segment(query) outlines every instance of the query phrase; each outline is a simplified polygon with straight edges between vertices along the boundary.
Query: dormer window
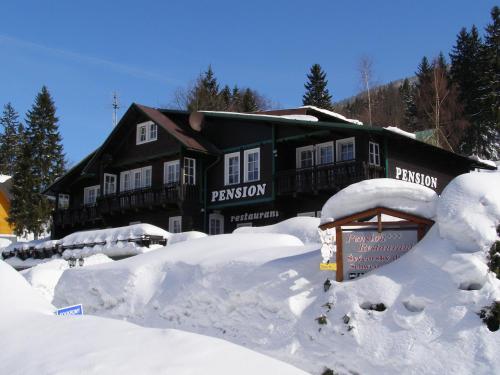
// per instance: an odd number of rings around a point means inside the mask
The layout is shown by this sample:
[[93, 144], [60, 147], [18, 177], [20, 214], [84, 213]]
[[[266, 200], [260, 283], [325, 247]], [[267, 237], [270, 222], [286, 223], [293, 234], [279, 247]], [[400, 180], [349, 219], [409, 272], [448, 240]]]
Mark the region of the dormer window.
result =
[[157, 126], [154, 122], [150, 121], [146, 121], [148, 122], [141, 123], [137, 125], [136, 142], [137, 145], [150, 142], [157, 140]]

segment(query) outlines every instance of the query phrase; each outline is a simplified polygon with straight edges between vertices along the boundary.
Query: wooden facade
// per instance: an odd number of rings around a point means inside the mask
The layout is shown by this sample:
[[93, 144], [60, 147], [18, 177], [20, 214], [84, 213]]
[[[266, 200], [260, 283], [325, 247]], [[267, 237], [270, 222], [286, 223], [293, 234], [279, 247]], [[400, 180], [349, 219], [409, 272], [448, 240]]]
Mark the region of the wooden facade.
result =
[[[266, 225], [299, 215], [315, 216], [329, 197], [339, 190], [353, 183], [372, 178], [393, 177], [427, 185], [440, 192], [453, 177], [477, 167], [489, 167], [472, 160], [384, 129], [355, 124], [341, 117], [330, 116], [313, 108], [257, 114], [243, 114], [219, 112], [199, 112], [192, 114], [183, 111], [156, 109], [133, 104], [103, 144], [49, 187], [45, 193], [55, 197], [56, 207], [53, 214], [53, 237], [58, 238], [79, 230], [122, 226], [138, 222], [145, 222], [173, 231], [198, 230], [213, 234], [230, 232], [240, 225]], [[315, 115], [320, 121], [315, 122], [279, 116], [288, 114]]]

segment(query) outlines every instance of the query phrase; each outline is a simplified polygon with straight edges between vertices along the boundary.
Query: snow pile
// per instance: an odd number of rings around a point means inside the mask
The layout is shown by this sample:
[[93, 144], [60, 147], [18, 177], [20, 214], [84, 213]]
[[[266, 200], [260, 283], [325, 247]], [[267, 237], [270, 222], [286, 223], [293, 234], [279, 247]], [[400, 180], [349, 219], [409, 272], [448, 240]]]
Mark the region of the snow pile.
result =
[[[48, 301], [52, 301], [54, 294], [54, 290], [63, 272], [70, 269], [68, 261], [60, 258], [54, 258], [38, 264], [28, 269], [20, 272], [31, 285], [45, 297]], [[103, 254], [97, 254], [84, 259], [84, 267], [105, 263], [112, 262], [112, 259]]]
[[170, 233], [170, 237], [168, 239], [167, 246], [172, 245], [176, 243], [190, 240], [200, 238], [206, 237], [207, 236], [205, 233], [196, 231], [187, 231], [189, 232], [174, 233]]
[[311, 217], [294, 217], [272, 225], [257, 227], [242, 227], [235, 229], [233, 233], [274, 233], [289, 234], [295, 236], [305, 243], [321, 243], [318, 232], [318, 227], [320, 223], [320, 219]]
[[8, 238], [8, 237], [6, 238], [0, 237], [0, 250], [1, 250], [11, 245], [15, 242], [14, 239]]
[[296, 120], [308, 121], [317, 122], [318, 120], [318, 118], [314, 116], [308, 115], [304, 115], [297, 114], [293, 115], [281, 115], [280, 117], [282, 118]]
[[416, 135], [413, 133], [405, 131], [397, 127], [394, 127], [391, 126], [383, 128], [394, 133], [396, 133], [405, 136], [409, 138], [416, 139]]
[[175, 330], [147, 329], [125, 322], [88, 316], [53, 316], [54, 307], [38, 295], [20, 275], [4, 262], [0, 261], [0, 352], [0, 360], [3, 374], [109, 374], [113, 373], [128, 374], [163, 374], [170, 373], [178, 375], [205, 374], [221, 375], [228, 374], [245, 374], [266, 373], [299, 375], [305, 373], [286, 364], [222, 340]]
[[[488, 374], [500, 373], [498, 354], [500, 336], [488, 330], [477, 314], [485, 306], [500, 298], [500, 281], [487, 269], [484, 250], [463, 252], [456, 244], [463, 241], [463, 233], [447, 229], [451, 223], [463, 228], [480, 219], [483, 229], [473, 228], [486, 249], [491, 243], [490, 230], [500, 223], [500, 215], [495, 207], [500, 194], [495, 173], [485, 173], [479, 181], [476, 173], [458, 177], [440, 199], [430, 189], [400, 181], [371, 180], [372, 189], [363, 182], [339, 192], [336, 206], [325, 207], [325, 213], [335, 218], [377, 206], [399, 209], [437, 220], [426, 237], [403, 257], [356, 280], [336, 283], [334, 272], [320, 272], [317, 268], [322, 256], [316, 246], [305, 245], [295, 236], [272, 233], [240, 233], [207, 237], [172, 245], [165, 251], [151, 252], [120, 261], [64, 272], [55, 290], [54, 302], [59, 306], [82, 302], [89, 313], [130, 321], [148, 327], [181, 329], [225, 339], [291, 363], [315, 374], [320, 374], [326, 366], [341, 374]], [[446, 209], [454, 210], [459, 206], [472, 217], [463, 217], [458, 210], [448, 215]], [[324, 283], [328, 276], [332, 286], [325, 292]], [[439, 235], [444, 224], [446, 236]]]
[[0, 174], [0, 184], [2, 184], [11, 179], [11, 176], [2, 174]]
[[400, 180], [383, 178], [367, 180], [351, 185], [342, 190], [328, 200], [322, 208], [321, 224], [345, 217], [351, 214], [378, 207], [384, 207], [402, 211], [419, 216], [430, 219], [434, 218], [436, 211], [437, 194], [431, 189], [420, 185]]
[[440, 235], [444, 238], [454, 242], [455, 246], [460, 250], [473, 252], [488, 249], [497, 236], [496, 228], [500, 223], [500, 177], [500, 173], [472, 173], [459, 176], [446, 186], [437, 205], [437, 214]]

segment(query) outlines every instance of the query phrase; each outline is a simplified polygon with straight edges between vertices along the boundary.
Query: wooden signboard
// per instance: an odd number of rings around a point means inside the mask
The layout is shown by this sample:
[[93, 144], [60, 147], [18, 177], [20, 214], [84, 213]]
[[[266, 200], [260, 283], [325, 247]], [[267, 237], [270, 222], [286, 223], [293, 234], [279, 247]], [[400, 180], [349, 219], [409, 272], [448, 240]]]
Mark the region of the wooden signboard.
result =
[[[377, 207], [332, 222], [319, 225], [321, 230], [335, 228], [336, 246], [336, 281], [342, 281], [357, 278], [365, 273], [398, 259], [413, 247], [424, 235], [434, 222], [430, 220], [403, 212], [381, 207]], [[395, 221], [382, 221], [382, 213], [403, 220]], [[374, 217], [377, 216], [377, 221], [362, 221]]]

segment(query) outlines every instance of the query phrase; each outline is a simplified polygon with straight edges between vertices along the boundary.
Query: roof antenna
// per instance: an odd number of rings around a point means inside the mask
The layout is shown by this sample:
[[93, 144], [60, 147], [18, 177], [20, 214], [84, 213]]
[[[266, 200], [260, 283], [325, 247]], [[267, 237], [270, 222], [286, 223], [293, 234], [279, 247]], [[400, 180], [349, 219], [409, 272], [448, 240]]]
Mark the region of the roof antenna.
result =
[[118, 96], [116, 92], [113, 92], [113, 100], [112, 104], [113, 112], [113, 127], [116, 127], [117, 123], [117, 111], [120, 107], [119, 105]]

